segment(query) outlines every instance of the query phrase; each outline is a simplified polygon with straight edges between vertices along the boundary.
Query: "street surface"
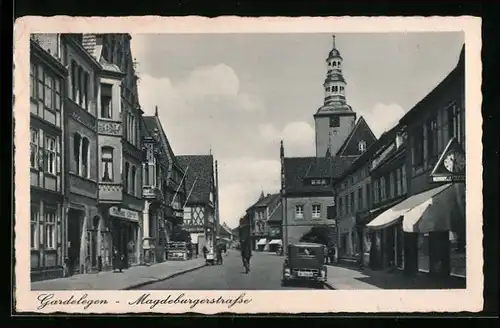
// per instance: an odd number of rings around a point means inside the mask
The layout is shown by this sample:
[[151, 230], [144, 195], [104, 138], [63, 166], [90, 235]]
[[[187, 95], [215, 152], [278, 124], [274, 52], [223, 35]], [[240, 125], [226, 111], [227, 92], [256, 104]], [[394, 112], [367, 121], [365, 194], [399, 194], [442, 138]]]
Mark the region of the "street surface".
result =
[[305, 290], [315, 290], [313, 286], [300, 285], [289, 287], [281, 287], [281, 274], [284, 257], [271, 253], [257, 252], [253, 252], [251, 262], [251, 271], [247, 274], [245, 274], [239, 251], [233, 250], [228, 250], [227, 256], [223, 255], [224, 264], [220, 265], [207, 266], [197, 270], [177, 276], [167, 280], [143, 286], [137, 289], [144, 290], [296, 290], [300, 289]]

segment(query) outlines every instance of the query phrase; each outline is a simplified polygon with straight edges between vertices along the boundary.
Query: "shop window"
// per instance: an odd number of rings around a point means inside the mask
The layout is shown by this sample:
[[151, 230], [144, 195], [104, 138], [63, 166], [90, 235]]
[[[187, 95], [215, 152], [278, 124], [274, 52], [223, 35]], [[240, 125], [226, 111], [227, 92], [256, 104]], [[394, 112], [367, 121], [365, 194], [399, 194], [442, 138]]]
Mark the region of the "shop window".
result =
[[104, 118], [111, 119], [112, 117], [112, 85], [110, 84], [106, 84], [102, 83], [101, 86], [101, 117]]
[[30, 211], [30, 243], [31, 249], [38, 249], [39, 245], [39, 240], [38, 229], [39, 221], [40, 209], [38, 205], [36, 204], [31, 204]]
[[44, 163], [44, 171], [53, 175], [57, 174], [56, 173], [56, 138], [50, 136], [46, 136], [45, 144]]
[[465, 277], [466, 275], [466, 253], [465, 232], [465, 228], [461, 232], [449, 231], [450, 249], [450, 273], [454, 275]]
[[109, 182], [113, 181], [113, 148], [109, 147], [102, 147], [101, 150], [101, 156], [102, 174], [102, 178], [101, 178], [103, 182]]
[[315, 205], [312, 205], [312, 218], [320, 218], [321, 214], [321, 205], [317, 204], [313, 204]]
[[304, 206], [302, 205], [296, 205], [295, 208], [295, 218], [298, 219], [302, 219], [304, 216]]
[[45, 248], [50, 249], [55, 249], [56, 247], [56, 220], [57, 212], [55, 208], [46, 207], [45, 209], [44, 207], [45, 217], [44, 227], [45, 229]]
[[30, 167], [34, 169], [38, 169], [38, 162], [39, 142], [39, 137], [38, 130], [34, 129], [30, 129]]
[[430, 263], [429, 252], [429, 234], [420, 234], [418, 237], [418, 269], [424, 272], [429, 272]]

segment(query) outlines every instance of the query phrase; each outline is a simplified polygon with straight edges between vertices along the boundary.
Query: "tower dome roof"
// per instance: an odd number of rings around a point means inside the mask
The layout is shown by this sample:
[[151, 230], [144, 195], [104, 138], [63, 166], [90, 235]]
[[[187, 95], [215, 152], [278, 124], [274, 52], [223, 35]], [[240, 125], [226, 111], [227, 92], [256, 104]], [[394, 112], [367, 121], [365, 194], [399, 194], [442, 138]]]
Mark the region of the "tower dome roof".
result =
[[329, 58], [338, 58], [342, 59], [341, 55], [340, 57], [340, 53], [337, 49], [333, 48], [329, 53]]
[[343, 75], [336, 73], [332, 73], [334, 74], [329, 74], [325, 80], [325, 83], [330, 82], [341, 82], [346, 83], [344, 78]]

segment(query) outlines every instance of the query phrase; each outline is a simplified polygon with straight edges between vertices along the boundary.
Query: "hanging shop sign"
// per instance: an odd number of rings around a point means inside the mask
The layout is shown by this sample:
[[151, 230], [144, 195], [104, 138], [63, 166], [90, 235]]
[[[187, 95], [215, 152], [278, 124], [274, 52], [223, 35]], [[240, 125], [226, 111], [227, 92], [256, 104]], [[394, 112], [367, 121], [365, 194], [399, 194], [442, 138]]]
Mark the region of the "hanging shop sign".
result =
[[139, 213], [137, 212], [113, 206], [114, 207], [110, 207], [109, 211], [109, 215], [113, 216], [132, 221], [137, 222], [139, 221]]
[[431, 182], [440, 183], [465, 182], [466, 162], [464, 150], [454, 136], [448, 143], [436, 164], [430, 175]]

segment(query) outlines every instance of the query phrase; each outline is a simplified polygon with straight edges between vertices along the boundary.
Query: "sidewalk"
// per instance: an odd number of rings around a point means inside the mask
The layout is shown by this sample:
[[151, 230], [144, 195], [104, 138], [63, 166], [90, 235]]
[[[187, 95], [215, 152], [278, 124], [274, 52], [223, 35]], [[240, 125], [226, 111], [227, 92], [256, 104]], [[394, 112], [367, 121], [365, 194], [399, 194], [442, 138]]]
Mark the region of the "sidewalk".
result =
[[368, 269], [361, 270], [340, 266], [332, 266], [328, 265], [328, 280], [326, 284], [328, 288], [340, 290], [345, 289], [362, 289], [366, 290], [383, 289], [453, 289], [466, 288], [465, 279], [451, 276], [444, 279], [439, 279], [424, 273], [419, 273], [413, 276], [405, 276], [400, 270], [385, 270], [375, 271]]
[[94, 273], [77, 275], [66, 278], [39, 281], [31, 283], [31, 290], [121, 290], [134, 288], [154, 282], [168, 279], [174, 276], [198, 269], [205, 266], [205, 259], [203, 257], [185, 261], [168, 261], [148, 266], [135, 266], [125, 270], [122, 273], [109, 271]]

